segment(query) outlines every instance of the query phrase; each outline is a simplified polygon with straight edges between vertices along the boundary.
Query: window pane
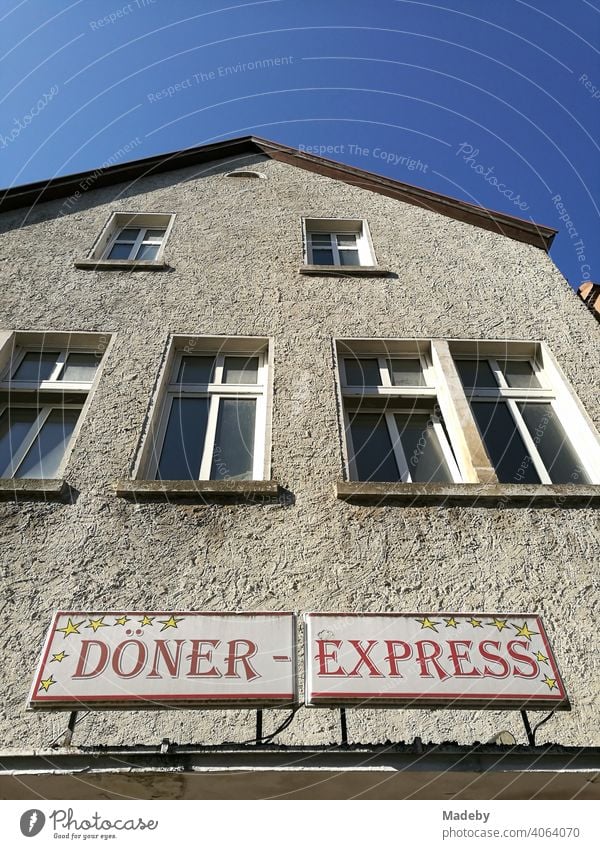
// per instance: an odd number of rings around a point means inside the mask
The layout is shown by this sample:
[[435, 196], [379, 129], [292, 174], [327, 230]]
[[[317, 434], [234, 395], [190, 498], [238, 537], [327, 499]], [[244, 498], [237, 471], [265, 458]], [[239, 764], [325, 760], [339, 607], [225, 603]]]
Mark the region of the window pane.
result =
[[59, 466], [63, 458], [79, 416], [80, 409], [58, 409], [52, 411], [46, 420], [33, 444], [19, 468], [15, 474], [16, 478], [53, 478], [57, 476]]
[[26, 353], [21, 363], [13, 375], [12, 379], [17, 380], [37, 382], [49, 379], [55, 368], [59, 356], [58, 352], [31, 352]]
[[157, 244], [142, 244], [137, 252], [136, 259], [141, 260], [152, 260], [156, 259], [158, 252], [161, 246]]
[[213, 375], [215, 358], [211, 356], [182, 356], [181, 362], [177, 378], [177, 382], [185, 384], [207, 384], [213, 382]]
[[309, 235], [313, 246], [330, 247], [331, 243], [331, 234], [327, 233], [313, 233]]
[[381, 381], [378, 360], [374, 358], [371, 359], [367, 358], [358, 359], [354, 358], [345, 358], [346, 381], [348, 386], [381, 386]]
[[5, 410], [0, 417], [0, 475], [9, 474], [8, 467], [12, 459], [16, 454], [39, 413], [39, 408], [17, 408], [13, 407]]
[[72, 353], [68, 355], [66, 363], [61, 375], [61, 380], [75, 382], [91, 382], [94, 378], [101, 356], [91, 353]]
[[473, 412], [487, 450], [496, 471], [500, 483], [540, 483], [539, 477], [508, 408], [505, 403], [494, 402], [486, 403], [472, 403]]
[[199, 478], [208, 416], [209, 398], [173, 398], [167, 428], [156, 475], [156, 480], [182, 480]]
[[518, 406], [553, 484], [584, 484], [590, 482], [557, 416], [550, 404], [524, 403], [519, 403]]
[[359, 481], [384, 481], [391, 482], [398, 481], [400, 476], [396, 462], [388, 429], [383, 414], [355, 414], [351, 413], [350, 429], [356, 469]]
[[153, 230], [147, 230], [144, 237], [144, 241], [149, 240], [162, 240], [164, 235], [165, 231], [164, 229], [155, 229]]
[[333, 265], [333, 254], [331, 250], [315, 249], [313, 247], [312, 256], [313, 264]]
[[258, 357], [230, 357], [224, 357], [224, 365], [222, 382], [232, 384], [257, 384], [258, 374]]
[[390, 361], [392, 381], [394, 386], [421, 386], [426, 385], [422, 369], [420, 359], [393, 359]]
[[412, 482], [451, 482], [452, 478], [432, 422], [431, 416], [426, 414], [396, 414], [395, 418]]
[[337, 234], [337, 243], [339, 247], [345, 246], [346, 247], [356, 247], [356, 234]]
[[529, 361], [506, 360], [504, 361], [498, 360], [498, 364], [504, 375], [507, 382], [510, 387], [519, 388], [541, 388], [540, 383]]
[[128, 244], [123, 244], [115, 243], [109, 253], [108, 259], [129, 259], [132, 247], [132, 245]]
[[211, 480], [251, 480], [253, 476], [253, 468], [256, 401], [252, 399], [220, 399], [219, 410], [211, 473]]
[[358, 250], [341, 249], [339, 250], [340, 264], [346, 266], [359, 266], [360, 264]]
[[140, 230], [132, 228], [123, 228], [117, 237], [119, 241], [126, 241], [135, 242], [139, 234]]
[[455, 361], [456, 366], [464, 387], [491, 388], [497, 388], [498, 384], [491, 368], [487, 360], [465, 360], [461, 359]]

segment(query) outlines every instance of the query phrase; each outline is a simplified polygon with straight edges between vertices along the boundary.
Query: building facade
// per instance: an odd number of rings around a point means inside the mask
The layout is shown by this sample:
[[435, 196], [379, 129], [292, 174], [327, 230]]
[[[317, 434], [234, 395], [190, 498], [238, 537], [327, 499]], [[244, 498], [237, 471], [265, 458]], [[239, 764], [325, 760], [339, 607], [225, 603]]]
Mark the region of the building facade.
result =
[[[115, 787], [133, 796], [352, 795], [527, 794], [535, 787], [550, 795], [597, 799], [600, 680], [597, 630], [600, 479], [600, 394], [588, 368], [599, 354], [598, 324], [546, 255], [554, 231], [255, 139], [244, 139], [9, 191], [0, 205], [3, 262], [0, 313], [3, 581], [6, 639], [2, 641], [2, 793], [7, 799], [38, 791], [47, 796], [110, 795]], [[71, 747], [64, 746], [68, 713], [27, 711], [26, 703], [47, 630], [56, 611], [278, 611], [535, 613], [543, 617], [572, 707], [556, 714], [536, 733], [552, 778], [543, 777], [540, 751], [529, 746], [519, 711], [348, 707], [342, 727], [338, 708], [300, 708], [279, 735], [266, 741], [289, 714], [283, 709], [264, 710], [259, 735], [253, 710], [80, 711]], [[73, 778], [81, 768], [89, 774], [83, 790]], [[364, 774], [365, 763], [378, 763], [383, 772]], [[484, 743], [475, 765], [474, 742]]]

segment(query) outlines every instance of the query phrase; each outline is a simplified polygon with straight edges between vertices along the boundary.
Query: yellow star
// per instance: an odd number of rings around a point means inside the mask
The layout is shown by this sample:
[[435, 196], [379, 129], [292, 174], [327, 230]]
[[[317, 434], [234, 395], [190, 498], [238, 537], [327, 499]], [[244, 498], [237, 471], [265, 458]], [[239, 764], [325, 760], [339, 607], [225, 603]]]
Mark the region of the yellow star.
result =
[[52, 674], [48, 679], [42, 680], [38, 689], [44, 689], [45, 692], [48, 692], [49, 688], [54, 684], [57, 682], [54, 680]]
[[475, 619], [477, 618], [471, 617], [472, 618], [468, 620], [470, 624], [471, 624], [473, 628], [479, 628], [483, 627], [480, 620]]
[[536, 659], [540, 662], [548, 663], [548, 657], [547, 657], [540, 651], [538, 651], [535, 655]]
[[83, 621], [79, 623], [74, 624], [69, 616], [67, 625], [63, 628], [59, 628], [56, 630], [65, 634], [65, 638], [74, 633], [79, 634], [79, 627], [84, 624]]
[[122, 616], [116, 619], [114, 624], [116, 625], [116, 624], [124, 626], [131, 619], [125, 615]]
[[60, 653], [53, 654], [51, 662], [57, 661], [58, 662], [62, 662], [63, 659], [68, 656], [64, 651], [63, 649]]
[[445, 622], [446, 627], [456, 628], [458, 624], [457, 620], [453, 617], [449, 617]]
[[436, 625], [442, 624], [431, 620], [427, 617], [425, 617], [421, 620], [417, 620], [421, 626], [422, 629], [431, 629], [437, 633]]
[[182, 620], [183, 617], [176, 617], [172, 615], [168, 620], [159, 620], [160, 624], [162, 624], [161, 632], [169, 628], [178, 628], [178, 622]]
[[153, 623], [153, 618], [155, 617], [150, 617], [146, 615], [145, 614], [140, 622], [141, 626], [152, 625]]
[[517, 625], [513, 625], [517, 631], [517, 636], [522, 636], [529, 640], [530, 640], [532, 636], [539, 632], [534, 632], [530, 631], [526, 622], [524, 622], [520, 629]]
[[103, 615], [97, 619], [90, 619], [89, 623], [85, 628], [92, 628], [95, 633], [100, 627], [107, 627], [107, 623], [103, 623]]
[[544, 683], [548, 686], [551, 691], [555, 688], [559, 689], [556, 680], [546, 675], [546, 677], [543, 682]]
[[498, 629], [500, 633], [504, 628], [508, 627], [507, 622], [506, 620], [502, 620], [497, 618], [492, 621], [486, 624], [494, 626]]

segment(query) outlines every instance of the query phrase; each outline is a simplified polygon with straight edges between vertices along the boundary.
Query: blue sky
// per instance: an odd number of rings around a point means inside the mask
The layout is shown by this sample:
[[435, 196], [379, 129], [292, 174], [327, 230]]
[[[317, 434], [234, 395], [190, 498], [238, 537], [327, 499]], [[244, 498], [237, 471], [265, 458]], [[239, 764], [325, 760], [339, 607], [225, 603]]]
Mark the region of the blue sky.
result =
[[[0, 185], [6, 187], [97, 167], [116, 154], [121, 161], [251, 133], [297, 147], [322, 148], [330, 158], [560, 229], [550, 254], [572, 285], [600, 278], [600, 0], [442, 0], [428, 3], [417, 0], [267, 0], [245, 3], [222, 0], [60, 0], [3, 0], [0, 11]], [[117, 153], [128, 144], [129, 154]]]

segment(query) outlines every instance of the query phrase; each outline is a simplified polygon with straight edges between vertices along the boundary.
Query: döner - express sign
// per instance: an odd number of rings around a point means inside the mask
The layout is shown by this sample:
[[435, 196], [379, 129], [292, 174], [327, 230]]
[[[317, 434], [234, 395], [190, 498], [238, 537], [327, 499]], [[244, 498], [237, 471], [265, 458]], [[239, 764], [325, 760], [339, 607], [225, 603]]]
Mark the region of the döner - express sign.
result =
[[315, 706], [347, 705], [413, 707], [545, 709], [571, 709], [541, 618], [530, 614], [449, 613], [441, 614], [374, 614], [306, 614], [306, 703]]
[[[296, 619], [294, 613], [110, 612], [58, 612], [53, 619], [28, 703], [37, 710], [94, 708], [243, 707], [281, 706], [296, 703]], [[569, 709], [569, 701], [540, 617], [530, 614], [449, 613], [443, 614], [389, 614], [311, 613], [305, 615], [305, 702], [309, 706], [415, 707], [545, 709]]]

